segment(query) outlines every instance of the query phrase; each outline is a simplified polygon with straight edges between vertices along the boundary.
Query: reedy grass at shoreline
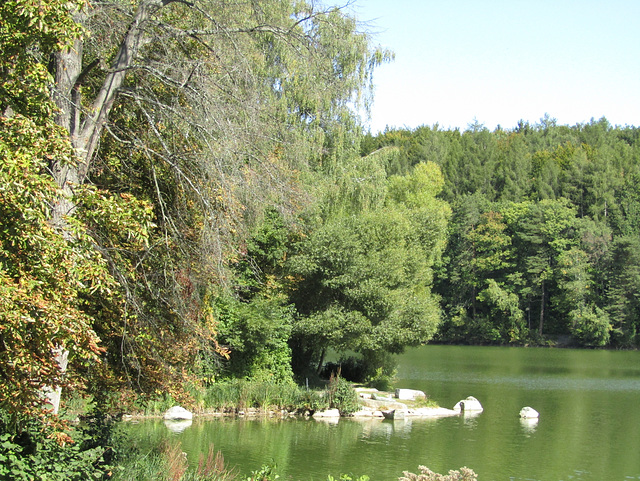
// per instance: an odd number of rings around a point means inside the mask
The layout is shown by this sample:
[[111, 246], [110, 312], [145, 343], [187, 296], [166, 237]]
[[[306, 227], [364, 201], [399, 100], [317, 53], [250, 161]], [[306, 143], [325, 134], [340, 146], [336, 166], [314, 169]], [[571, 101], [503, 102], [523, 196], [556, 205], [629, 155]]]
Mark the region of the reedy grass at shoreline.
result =
[[[236, 413], [250, 409], [255, 409], [267, 412], [272, 411], [294, 413], [319, 410], [328, 408], [330, 404], [330, 398], [326, 395], [326, 391], [311, 390], [298, 386], [293, 383], [276, 383], [241, 380], [221, 381], [204, 389], [191, 389], [192, 402], [184, 406], [196, 414], [213, 413]], [[147, 401], [140, 409], [132, 413], [150, 416], [163, 414], [169, 408], [177, 404], [169, 395]]]

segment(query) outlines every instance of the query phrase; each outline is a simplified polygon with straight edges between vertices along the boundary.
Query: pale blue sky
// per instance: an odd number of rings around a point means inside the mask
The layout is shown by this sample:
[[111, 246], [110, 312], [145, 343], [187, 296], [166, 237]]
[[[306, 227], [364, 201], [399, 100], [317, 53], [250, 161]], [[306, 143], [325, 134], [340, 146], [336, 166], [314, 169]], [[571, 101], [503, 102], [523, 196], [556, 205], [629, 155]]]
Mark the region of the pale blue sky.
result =
[[361, 20], [368, 23], [377, 43], [396, 51], [396, 61], [378, 68], [375, 75], [376, 91], [370, 126], [373, 133], [390, 126], [413, 128], [437, 123], [443, 128], [465, 128], [476, 119], [492, 131], [498, 124], [505, 128], [514, 128], [520, 118], [535, 124], [547, 113], [561, 124], [573, 125], [604, 116], [614, 125], [640, 125], [640, 0], [354, 0], [348, 8]]

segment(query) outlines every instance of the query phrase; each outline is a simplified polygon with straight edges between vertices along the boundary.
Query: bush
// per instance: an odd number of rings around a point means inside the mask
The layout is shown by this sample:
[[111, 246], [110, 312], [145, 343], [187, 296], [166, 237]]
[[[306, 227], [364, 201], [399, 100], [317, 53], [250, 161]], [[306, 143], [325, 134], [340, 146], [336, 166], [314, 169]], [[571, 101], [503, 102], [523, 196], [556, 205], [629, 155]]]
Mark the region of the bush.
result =
[[329, 408], [329, 401], [326, 393], [310, 390], [302, 391], [302, 392], [298, 400], [298, 411], [309, 412], [323, 411]]
[[341, 415], [346, 415], [351, 414], [359, 410], [360, 406], [358, 400], [358, 395], [348, 381], [338, 375], [332, 375], [328, 387], [328, 396], [330, 408], [338, 409]]
[[101, 480], [109, 470], [113, 452], [109, 445], [111, 440], [111, 425], [104, 422], [93, 419], [91, 423], [83, 424], [78, 428], [63, 432], [54, 432], [35, 421], [22, 422], [19, 427], [12, 427], [0, 420], [0, 458], [0, 480], [25, 480], [72, 481]]
[[568, 313], [572, 328], [570, 328], [573, 335], [582, 346], [591, 347], [604, 347], [610, 340], [611, 325], [609, 317], [606, 312], [597, 307], [580, 307]]
[[352, 475], [348, 474], [342, 474], [341, 473], [340, 478], [336, 479], [332, 475], [328, 475], [327, 481], [368, 481], [370, 480], [369, 476], [365, 475], [358, 477], [357, 478]]

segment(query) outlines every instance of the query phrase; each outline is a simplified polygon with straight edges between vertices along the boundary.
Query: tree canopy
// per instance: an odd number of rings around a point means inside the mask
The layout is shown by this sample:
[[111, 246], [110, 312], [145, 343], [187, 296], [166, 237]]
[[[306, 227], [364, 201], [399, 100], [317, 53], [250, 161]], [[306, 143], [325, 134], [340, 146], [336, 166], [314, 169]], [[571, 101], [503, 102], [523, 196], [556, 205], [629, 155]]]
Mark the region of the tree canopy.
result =
[[132, 390], [147, 395], [164, 390], [181, 399], [185, 379], [197, 380], [229, 352], [217, 342], [220, 322], [212, 303], [221, 292], [233, 292], [235, 263], [241, 257], [248, 233], [262, 222], [264, 205], [273, 205], [289, 219], [310, 201], [305, 186], [315, 170], [336, 156], [358, 132], [357, 106], [369, 103], [372, 70], [392, 54], [375, 47], [354, 19], [338, 8], [297, 1], [231, 3], [213, 0], [193, 3], [162, 1], [72, 3], [53, 0], [3, 2], [0, 32], [1, 76], [2, 234], [1, 277], [3, 296], [0, 359], [3, 376], [1, 407], [19, 415], [47, 406], [42, 394], [85, 378], [88, 392], [111, 393], [98, 399], [107, 402]]

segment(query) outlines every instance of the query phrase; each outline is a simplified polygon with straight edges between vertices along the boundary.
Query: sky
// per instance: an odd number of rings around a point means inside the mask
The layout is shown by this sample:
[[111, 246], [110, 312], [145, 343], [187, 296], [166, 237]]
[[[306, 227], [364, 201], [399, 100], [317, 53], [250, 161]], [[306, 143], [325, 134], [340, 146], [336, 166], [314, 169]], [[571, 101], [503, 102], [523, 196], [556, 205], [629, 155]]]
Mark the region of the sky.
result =
[[561, 125], [573, 125], [604, 117], [613, 125], [640, 126], [640, 0], [352, 0], [348, 7], [373, 37], [373, 43], [395, 51], [395, 61], [378, 67], [374, 75], [375, 98], [368, 126], [374, 134], [388, 127], [413, 128], [423, 125], [464, 130], [477, 121], [492, 131], [497, 127], [512, 129], [522, 120], [536, 124], [547, 114]]

